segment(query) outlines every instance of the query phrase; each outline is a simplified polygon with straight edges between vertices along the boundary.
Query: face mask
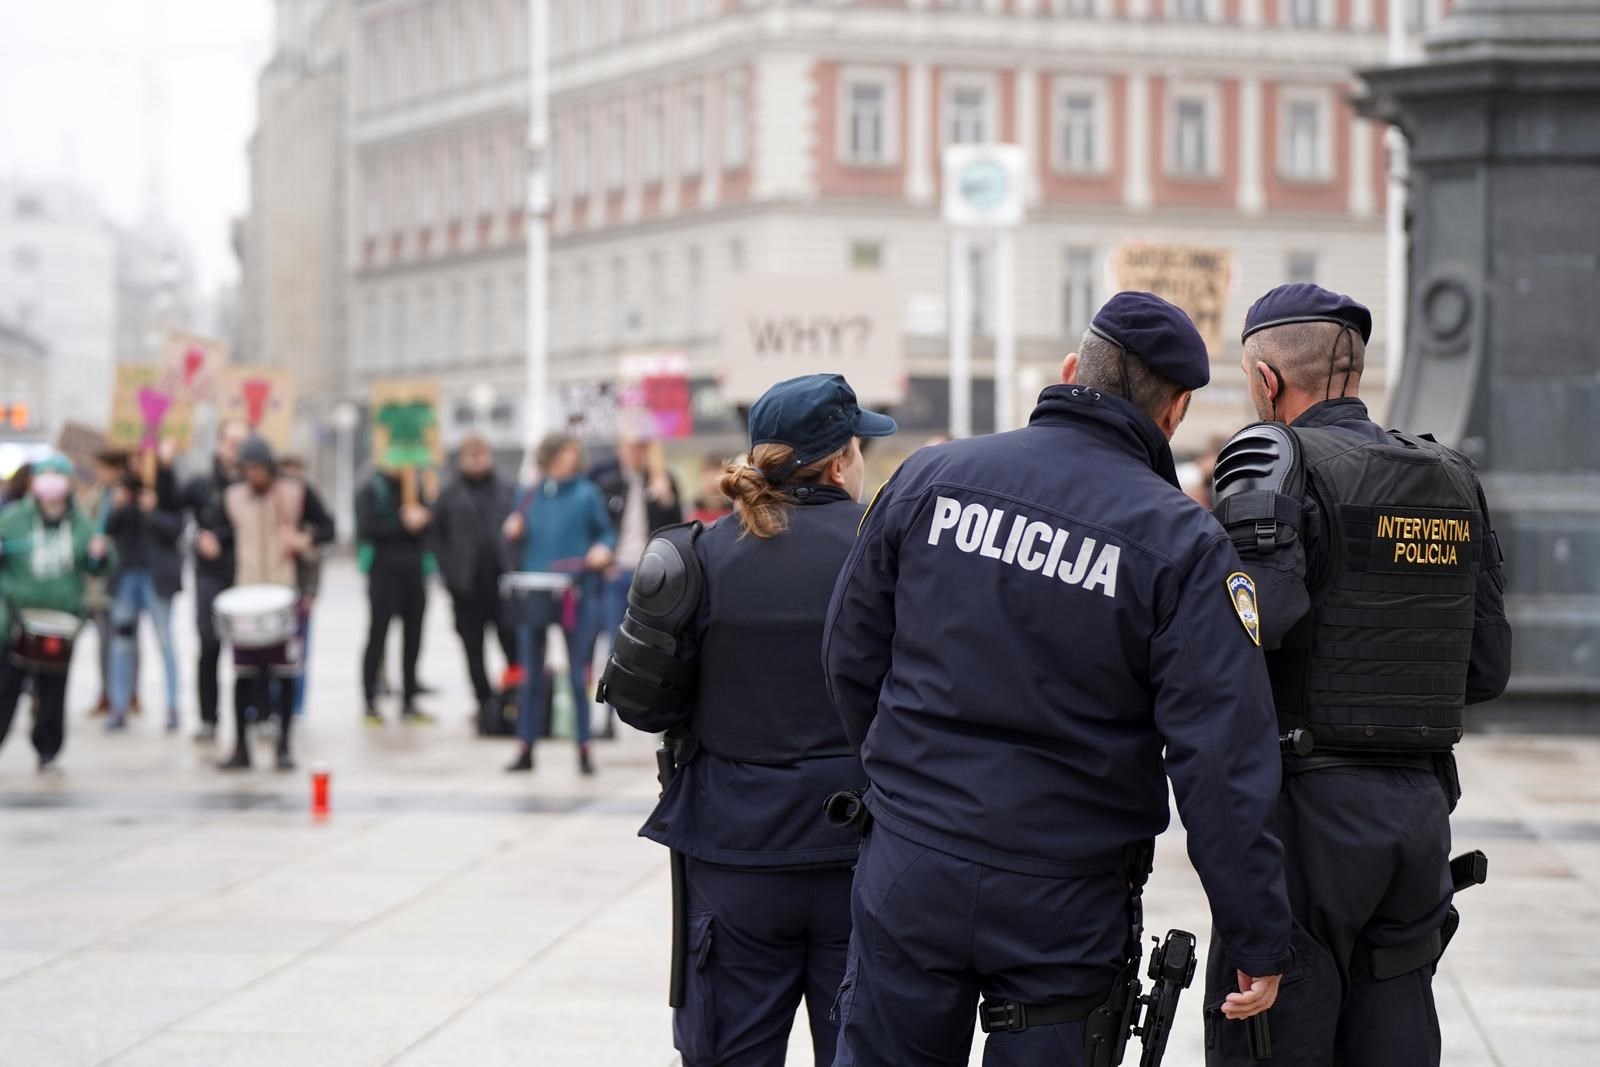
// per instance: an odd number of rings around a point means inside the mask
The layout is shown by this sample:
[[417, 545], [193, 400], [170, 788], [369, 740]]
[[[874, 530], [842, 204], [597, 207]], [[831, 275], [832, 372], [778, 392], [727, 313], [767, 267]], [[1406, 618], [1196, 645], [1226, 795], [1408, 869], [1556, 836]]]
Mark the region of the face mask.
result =
[[70, 490], [70, 479], [64, 474], [47, 472], [36, 475], [32, 481], [32, 492], [41, 503], [58, 503], [66, 498]]

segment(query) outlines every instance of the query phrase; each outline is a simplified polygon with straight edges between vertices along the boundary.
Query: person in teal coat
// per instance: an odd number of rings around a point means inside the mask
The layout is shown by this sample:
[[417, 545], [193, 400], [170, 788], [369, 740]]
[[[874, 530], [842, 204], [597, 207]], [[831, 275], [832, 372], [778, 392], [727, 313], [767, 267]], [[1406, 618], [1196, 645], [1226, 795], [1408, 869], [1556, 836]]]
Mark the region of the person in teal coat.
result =
[[66, 648], [58, 663], [43, 664], [20, 647], [24, 634], [22, 622], [24, 612], [42, 609], [79, 617], [83, 616], [85, 577], [104, 573], [113, 562], [107, 539], [71, 501], [72, 464], [66, 457], [55, 453], [36, 463], [30, 492], [0, 509], [0, 633], [7, 634], [7, 654], [0, 662], [0, 744], [7, 734], [25, 681], [31, 676], [36, 703], [32, 738], [41, 771], [51, 768], [65, 741], [65, 701], [71, 637], [58, 637], [49, 650]]
[[599, 487], [579, 474], [583, 460], [581, 446], [574, 438], [557, 434], [542, 440], [534, 455], [541, 476], [523, 495], [503, 530], [516, 549], [514, 556], [521, 571], [566, 573], [575, 581], [565, 597], [533, 597], [518, 610], [518, 661], [525, 669], [519, 696], [518, 736], [521, 744], [516, 760], [506, 769], [513, 772], [532, 771], [534, 745], [542, 731], [548, 684], [542, 667], [549, 624], [560, 622], [567, 643], [580, 771], [586, 775], [594, 773], [589, 747], [591, 698], [588, 677], [596, 630], [600, 573], [611, 564], [617, 537]]

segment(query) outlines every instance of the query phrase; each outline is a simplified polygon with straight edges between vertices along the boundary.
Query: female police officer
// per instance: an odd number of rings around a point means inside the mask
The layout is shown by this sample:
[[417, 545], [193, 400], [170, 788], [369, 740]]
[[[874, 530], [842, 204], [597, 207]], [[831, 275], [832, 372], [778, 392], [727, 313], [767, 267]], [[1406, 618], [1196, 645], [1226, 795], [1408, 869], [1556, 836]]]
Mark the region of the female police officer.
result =
[[824, 687], [820, 651], [823, 622], [836, 577], [856, 535], [864, 477], [860, 439], [894, 433], [892, 418], [860, 408], [851, 387], [839, 375], [812, 375], [776, 384], [750, 409], [750, 462], [725, 470], [720, 485], [736, 512], [702, 530], [698, 523], [667, 529], [650, 542], [630, 590], [630, 605], [601, 688], [626, 723], [642, 730], [669, 732], [677, 769], [641, 833], [683, 856], [675, 981], [675, 1043], [686, 1067], [782, 1064], [795, 1009], [806, 998], [817, 1065], [831, 1063], [837, 1038], [830, 1007], [843, 975], [848, 941], [851, 868], [858, 852], [855, 833], [828, 827], [820, 810], [828, 794], [865, 784]]

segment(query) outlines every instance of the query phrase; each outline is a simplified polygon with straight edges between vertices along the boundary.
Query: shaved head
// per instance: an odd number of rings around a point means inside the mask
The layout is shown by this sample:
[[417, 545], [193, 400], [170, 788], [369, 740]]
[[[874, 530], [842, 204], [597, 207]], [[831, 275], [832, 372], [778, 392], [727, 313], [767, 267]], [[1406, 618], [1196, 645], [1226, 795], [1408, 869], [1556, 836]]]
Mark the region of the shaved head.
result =
[[1364, 344], [1359, 333], [1330, 322], [1288, 323], [1250, 335], [1243, 345], [1248, 372], [1255, 363], [1264, 363], [1277, 370], [1288, 388], [1322, 399], [1346, 395], [1346, 382], [1357, 383], [1364, 369]]

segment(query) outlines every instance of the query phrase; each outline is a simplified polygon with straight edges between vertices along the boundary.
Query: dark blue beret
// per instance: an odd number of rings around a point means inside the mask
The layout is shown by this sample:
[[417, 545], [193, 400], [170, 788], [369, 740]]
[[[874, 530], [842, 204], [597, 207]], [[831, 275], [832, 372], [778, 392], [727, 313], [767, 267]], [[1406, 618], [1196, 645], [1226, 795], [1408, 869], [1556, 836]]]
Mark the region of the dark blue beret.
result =
[[1246, 339], [1258, 331], [1287, 324], [1309, 322], [1330, 322], [1357, 330], [1365, 344], [1370, 338], [1372, 322], [1370, 310], [1347, 295], [1335, 293], [1310, 283], [1293, 283], [1280, 286], [1268, 292], [1253, 304], [1247, 314], [1242, 339]]
[[1205, 343], [1187, 314], [1179, 307], [1151, 293], [1126, 291], [1115, 295], [1102, 306], [1089, 325], [1091, 331], [1139, 358], [1150, 367], [1182, 388], [1189, 390], [1199, 389], [1209, 383], [1210, 357]]
[[885, 437], [897, 432], [896, 422], [889, 416], [860, 407], [853, 389], [842, 376], [835, 374], [814, 374], [780, 382], [769, 389], [749, 410], [748, 425], [752, 446], [767, 444], [787, 445], [795, 451], [792, 470], [831, 455], [849, 444], [852, 437]]

